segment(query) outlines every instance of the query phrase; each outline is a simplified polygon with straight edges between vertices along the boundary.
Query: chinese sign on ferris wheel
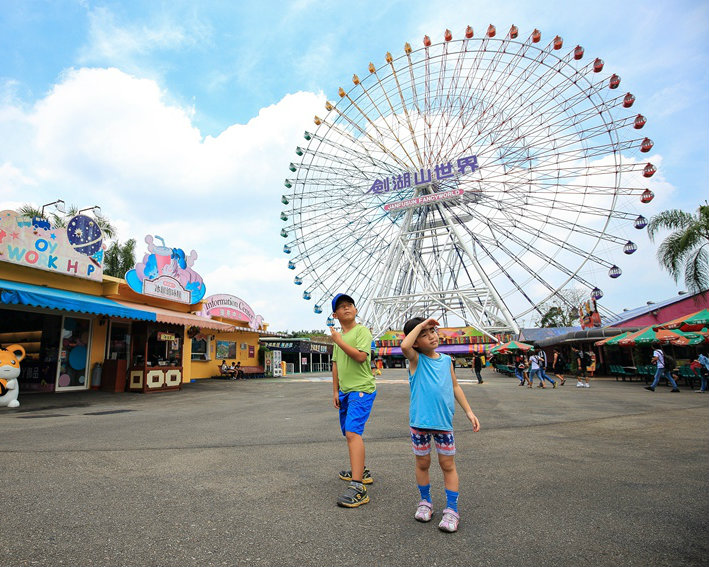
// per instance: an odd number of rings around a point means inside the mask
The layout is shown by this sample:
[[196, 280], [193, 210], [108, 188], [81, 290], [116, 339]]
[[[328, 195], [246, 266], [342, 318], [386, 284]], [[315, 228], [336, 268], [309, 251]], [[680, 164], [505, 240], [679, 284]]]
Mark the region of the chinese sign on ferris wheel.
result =
[[411, 172], [406, 172], [381, 179], [376, 179], [370, 188], [366, 193], [380, 194], [392, 191], [424, 185], [438, 181], [444, 181], [448, 179], [453, 179], [462, 175], [466, 174], [466, 168], [471, 170], [467, 173], [472, 173], [478, 169], [477, 156], [473, 155], [459, 158], [456, 163], [457, 167], [455, 169], [450, 161], [437, 165], [432, 168], [421, 169], [413, 174], [413, 180]]

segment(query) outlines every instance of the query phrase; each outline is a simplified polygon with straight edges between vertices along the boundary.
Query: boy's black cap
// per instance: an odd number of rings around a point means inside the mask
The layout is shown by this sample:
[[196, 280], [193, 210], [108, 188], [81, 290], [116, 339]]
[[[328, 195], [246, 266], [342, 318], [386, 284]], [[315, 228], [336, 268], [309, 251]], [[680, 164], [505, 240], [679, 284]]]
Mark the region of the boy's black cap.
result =
[[333, 314], [337, 310], [338, 304], [344, 301], [346, 301], [355, 305], [354, 300], [350, 296], [345, 294], [339, 293], [333, 298], [332, 303], [332, 308]]

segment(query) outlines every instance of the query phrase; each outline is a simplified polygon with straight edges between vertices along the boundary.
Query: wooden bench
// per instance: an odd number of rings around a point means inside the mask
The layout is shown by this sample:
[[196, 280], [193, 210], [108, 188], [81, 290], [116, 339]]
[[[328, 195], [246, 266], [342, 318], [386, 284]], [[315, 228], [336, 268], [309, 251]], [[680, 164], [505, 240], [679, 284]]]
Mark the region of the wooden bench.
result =
[[240, 368], [243, 373], [245, 378], [264, 378], [264, 368], [261, 366], [241, 366]]

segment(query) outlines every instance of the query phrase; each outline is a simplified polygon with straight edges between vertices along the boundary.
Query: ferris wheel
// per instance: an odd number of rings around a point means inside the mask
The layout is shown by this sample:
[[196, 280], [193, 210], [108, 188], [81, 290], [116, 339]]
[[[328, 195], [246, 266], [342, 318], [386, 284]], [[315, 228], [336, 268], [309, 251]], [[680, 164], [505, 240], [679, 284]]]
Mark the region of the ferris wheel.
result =
[[329, 312], [330, 299], [342, 290], [356, 297], [360, 317], [377, 336], [388, 328], [401, 328], [405, 319], [420, 315], [441, 317], [445, 324], [473, 325], [487, 333], [519, 329], [518, 322], [568, 286], [586, 288], [595, 300], [602, 296], [603, 279], [620, 277], [622, 269], [612, 260], [637, 251], [630, 233], [647, 225], [646, 218], [632, 211], [637, 202], [648, 203], [654, 196], [646, 185], [657, 169], [645, 158], [654, 143], [639, 133], [647, 120], [632, 108], [636, 97], [619, 89], [620, 76], [605, 71], [602, 59], [587, 59], [580, 45], [565, 53], [561, 36], [545, 43], [537, 29], [524, 41], [514, 25], [503, 38], [491, 24], [480, 38], [468, 27], [459, 40], [447, 29], [441, 42], [433, 43], [427, 35], [417, 50], [407, 43], [398, 57], [388, 52], [382, 65], [371, 64], [362, 76], [354, 75], [350, 89], [339, 88], [336, 102], [327, 102], [322, 116], [315, 116], [313, 130], [306, 131], [285, 183], [282, 238], [294, 280], [316, 313]]

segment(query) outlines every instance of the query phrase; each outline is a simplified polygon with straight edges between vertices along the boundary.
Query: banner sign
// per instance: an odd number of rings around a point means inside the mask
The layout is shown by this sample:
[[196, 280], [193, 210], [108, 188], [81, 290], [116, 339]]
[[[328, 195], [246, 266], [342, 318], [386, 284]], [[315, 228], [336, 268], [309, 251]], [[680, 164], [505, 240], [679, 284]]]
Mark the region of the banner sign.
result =
[[601, 318], [597, 308], [596, 299], [590, 299], [580, 305], [578, 310], [581, 328], [583, 329], [594, 328], [598, 328], [602, 326]]
[[203, 308], [200, 314], [205, 317], [222, 317], [233, 320], [248, 322], [251, 329], [257, 330], [261, 327], [263, 320], [262, 315], [256, 315], [251, 307], [243, 300], [232, 295], [224, 294], [216, 294], [204, 299], [204, 303]]
[[0, 261], [96, 281], [102, 281], [104, 253], [102, 232], [95, 219], [86, 215], [77, 215], [70, 219], [66, 227], [52, 227], [48, 220], [38, 217], [29, 217], [21, 215], [14, 211], [5, 210], [0, 212]]
[[[403, 172], [400, 174], [375, 180], [370, 188], [366, 193], [381, 194], [412, 187], [428, 184], [434, 182], [434, 176], [431, 168], [424, 169], [422, 167], [418, 172], [414, 172], [413, 175], [409, 172]], [[442, 181], [448, 179], [453, 179], [462, 175], [466, 174], [466, 169], [471, 170], [467, 173], [472, 173], [478, 169], [477, 156], [473, 155], [459, 158], [456, 163], [457, 167], [455, 170], [450, 161], [445, 163], [436, 165], [433, 169], [435, 176], [435, 181]]]
[[[148, 253], [144, 255], [143, 262], [139, 263], [125, 275], [126, 282], [135, 292], [187, 304], [196, 304], [205, 296], [205, 287], [202, 277], [191, 268], [198, 257], [193, 249], [188, 257], [182, 249], [167, 247], [162, 237], [148, 235], [144, 238], [148, 246]], [[155, 244], [154, 239], [160, 240], [162, 245]]]
[[423, 195], [419, 197], [391, 203], [384, 205], [384, 211], [393, 211], [411, 208], [434, 203], [441, 201], [446, 201], [460, 197], [464, 192], [461, 188], [453, 190], [442, 192]]

